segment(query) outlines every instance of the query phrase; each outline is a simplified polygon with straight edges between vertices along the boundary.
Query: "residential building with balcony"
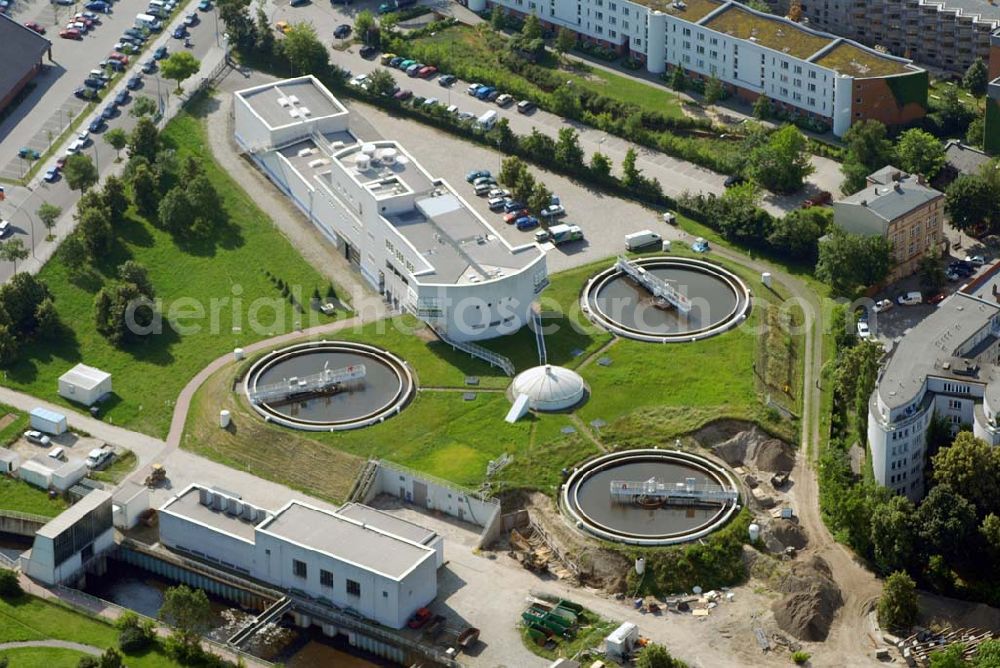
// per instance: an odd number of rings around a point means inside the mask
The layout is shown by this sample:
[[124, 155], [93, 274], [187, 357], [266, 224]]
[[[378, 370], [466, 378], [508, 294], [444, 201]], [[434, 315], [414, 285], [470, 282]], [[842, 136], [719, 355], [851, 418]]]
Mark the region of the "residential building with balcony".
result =
[[834, 202], [834, 223], [847, 232], [869, 236], [883, 236], [893, 245], [893, 267], [887, 281], [893, 282], [916, 272], [920, 261], [927, 253], [939, 248], [943, 240], [944, 194], [924, 184], [919, 177], [907, 174], [890, 165], [868, 176], [866, 187], [859, 192]]
[[702, 81], [715, 76], [735, 94], [749, 102], [764, 94], [779, 108], [826, 123], [839, 137], [856, 121], [873, 118], [891, 126], [905, 124], [922, 118], [926, 112], [928, 73], [905, 60], [728, 0], [644, 0], [496, 0], [492, 3], [516, 14], [536, 14], [545, 25], [572, 29], [582, 40], [598, 43], [642, 62], [650, 73], [659, 74], [678, 66], [691, 77]]
[[1000, 155], [1000, 28], [991, 37], [989, 68], [990, 83], [988, 85], [986, 101], [984, 136], [984, 148], [986, 153], [995, 156]]
[[943, 301], [934, 312], [905, 334], [887, 358], [869, 402], [868, 441], [876, 481], [916, 501], [924, 495], [927, 433], [934, 416], [942, 417], [950, 426], [953, 434], [964, 428], [972, 430], [975, 436], [994, 446], [1000, 444], [1000, 276], [1000, 264], [996, 264], [980, 277]]
[[336, 248], [393, 307], [411, 312], [451, 340], [462, 342], [491, 338], [516, 331], [529, 320], [533, 300], [549, 284], [544, 251], [534, 241], [512, 246], [444, 180], [433, 176], [398, 142], [374, 136], [358, 137], [350, 126], [349, 113], [334, 96], [311, 75], [257, 86], [235, 93], [235, 139], [253, 161], [286, 194]]

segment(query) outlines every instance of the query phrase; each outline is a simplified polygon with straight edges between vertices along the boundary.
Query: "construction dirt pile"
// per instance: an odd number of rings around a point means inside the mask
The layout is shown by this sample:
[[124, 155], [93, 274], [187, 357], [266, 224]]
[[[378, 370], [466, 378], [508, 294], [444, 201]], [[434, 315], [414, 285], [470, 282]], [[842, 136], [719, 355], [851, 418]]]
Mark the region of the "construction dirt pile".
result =
[[763, 537], [765, 544], [771, 552], [782, 552], [789, 547], [799, 550], [805, 548], [808, 542], [808, 537], [803, 528], [796, 522], [786, 519], [774, 519], [765, 526], [763, 532]]
[[711, 448], [713, 453], [731, 466], [751, 465], [762, 471], [788, 473], [794, 468], [795, 454], [792, 447], [779, 439], [773, 438], [755, 426], [747, 430], [742, 431]]
[[773, 603], [772, 608], [778, 626], [784, 631], [801, 640], [808, 641], [825, 641], [836, 612], [843, 602], [839, 588], [833, 580], [828, 564], [821, 558], [814, 557], [807, 561], [795, 564], [778, 582], [777, 589], [786, 595]]

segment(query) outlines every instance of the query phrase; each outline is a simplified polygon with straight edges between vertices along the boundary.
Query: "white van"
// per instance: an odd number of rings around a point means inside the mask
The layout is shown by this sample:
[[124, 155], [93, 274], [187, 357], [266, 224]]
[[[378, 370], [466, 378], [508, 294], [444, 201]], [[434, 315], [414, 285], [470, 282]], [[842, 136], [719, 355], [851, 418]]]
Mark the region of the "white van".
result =
[[643, 230], [625, 235], [625, 245], [627, 250], [632, 251], [654, 245], [659, 245], [663, 242], [660, 235], [650, 230]]
[[489, 110], [480, 116], [477, 120], [477, 125], [487, 131], [492, 129], [497, 123], [499, 116], [498, 112], [494, 110]]
[[162, 0], [149, 0], [149, 7], [151, 7], [164, 8], [166, 3]]
[[897, 302], [901, 305], [918, 305], [923, 302], [922, 295], [919, 291], [912, 291], [899, 295], [897, 298]]
[[136, 17], [135, 26], [138, 28], [146, 28], [155, 31], [159, 29], [160, 24], [156, 17], [148, 14], [138, 14]]
[[64, 447], [58, 446], [48, 452], [47, 455], [49, 457], [56, 460], [62, 460], [64, 453]]

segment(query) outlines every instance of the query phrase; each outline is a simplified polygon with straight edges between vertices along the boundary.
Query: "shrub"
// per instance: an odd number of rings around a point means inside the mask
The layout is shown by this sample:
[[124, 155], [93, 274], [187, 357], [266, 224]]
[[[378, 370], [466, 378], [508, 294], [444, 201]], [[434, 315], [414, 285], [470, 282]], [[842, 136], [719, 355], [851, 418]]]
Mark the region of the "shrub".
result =
[[810, 653], [803, 650], [799, 650], [794, 652], [791, 656], [793, 662], [798, 665], [802, 665], [809, 661], [811, 657]]
[[99, 668], [100, 663], [97, 657], [89, 656], [85, 656], [80, 658], [77, 664], [77, 668]]
[[19, 582], [16, 571], [5, 569], [0, 569], [0, 598], [8, 599], [20, 596], [23, 592]]
[[122, 652], [129, 654], [137, 654], [141, 652], [149, 646], [152, 639], [145, 634], [141, 628], [137, 627], [130, 627], [121, 631], [118, 637], [118, 645]]

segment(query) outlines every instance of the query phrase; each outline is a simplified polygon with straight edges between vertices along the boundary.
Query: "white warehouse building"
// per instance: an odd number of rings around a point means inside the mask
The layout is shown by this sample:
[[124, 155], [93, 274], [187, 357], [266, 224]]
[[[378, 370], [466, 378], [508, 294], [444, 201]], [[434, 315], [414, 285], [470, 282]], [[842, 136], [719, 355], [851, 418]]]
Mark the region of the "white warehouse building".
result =
[[394, 305], [417, 315], [444, 336], [457, 341], [486, 339], [514, 332], [529, 320], [532, 301], [549, 284], [544, 252], [532, 242], [513, 247], [464, 201], [445, 180], [433, 177], [397, 142], [374, 137], [358, 138], [350, 128], [349, 113], [337, 99], [311, 75], [250, 88], [235, 94], [235, 139], [270, 179], [282, 189], [379, 293]]
[[193, 484], [159, 508], [160, 542], [165, 546], [283, 589], [343, 608], [351, 608], [364, 617], [393, 628], [402, 628], [417, 609], [427, 606], [437, 595], [437, 567], [443, 563], [443, 539], [431, 531], [369, 507], [351, 503], [339, 511], [326, 510], [293, 499], [276, 512], [258, 508], [231, 494]]
[[993, 446], [1000, 444], [1000, 277], [1000, 263], [942, 302], [934, 312], [905, 334], [887, 360], [869, 402], [868, 438], [875, 478], [880, 483], [914, 500], [920, 499], [925, 493], [924, 475], [927, 433], [934, 415], [947, 420], [954, 434], [963, 427]]

